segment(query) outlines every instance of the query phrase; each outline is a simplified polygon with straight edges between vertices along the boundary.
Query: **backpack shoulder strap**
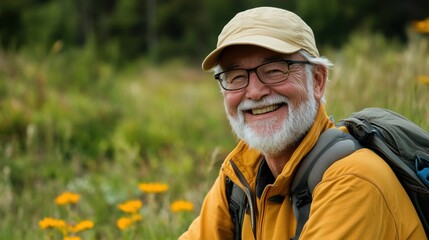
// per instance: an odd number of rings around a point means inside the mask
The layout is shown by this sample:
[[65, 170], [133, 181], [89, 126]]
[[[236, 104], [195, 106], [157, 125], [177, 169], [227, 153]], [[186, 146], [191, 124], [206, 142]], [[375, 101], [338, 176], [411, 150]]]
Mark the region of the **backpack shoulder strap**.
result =
[[291, 199], [294, 211], [294, 214], [297, 220], [297, 226], [294, 239], [298, 239], [304, 225], [308, 219], [309, 215], [312, 198], [312, 194], [314, 187], [320, 182], [325, 171], [335, 162], [354, 152], [361, 147], [358, 141], [350, 135], [336, 128], [332, 128], [327, 130], [321, 134], [317, 142], [313, 148], [301, 162], [293, 181], [291, 189]]
[[230, 214], [232, 222], [233, 222], [235, 231], [234, 236], [235, 234], [234, 240], [241, 240], [241, 234], [244, 217], [247, 207], [247, 202], [245, 194], [242, 189], [238, 186], [228, 177], [226, 177], [225, 187], [226, 191], [226, 195]]

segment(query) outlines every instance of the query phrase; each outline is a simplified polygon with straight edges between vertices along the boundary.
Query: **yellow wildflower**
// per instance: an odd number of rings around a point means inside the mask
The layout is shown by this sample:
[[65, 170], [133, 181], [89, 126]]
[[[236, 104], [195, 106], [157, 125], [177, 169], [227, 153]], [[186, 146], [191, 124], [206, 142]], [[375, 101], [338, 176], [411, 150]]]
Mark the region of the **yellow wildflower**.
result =
[[80, 195], [75, 193], [69, 192], [63, 192], [63, 193], [56, 197], [55, 202], [56, 204], [60, 205], [75, 204], [79, 201], [80, 197]]
[[92, 221], [88, 220], [85, 220], [80, 222], [75, 225], [73, 225], [69, 226], [69, 231], [75, 233], [85, 230], [90, 229], [94, 227], [94, 223]]
[[78, 236], [67, 236], [63, 238], [65, 239], [63, 240], [80, 240], [82, 239]]
[[427, 19], [420, 21], [416, 21], [413, 23], [413, 27], [416, 32], [423, 33], [429, 33], [429, 18], [425, 18]]
[[139, 188], [142, 192], [151, 193], [159, 193], [164, 192], [168, 190], [168, 186], [167, 184], [159, 183], [141, 183], [140, 185], [139, 183]]
[[123, 217], [119, 218], [116, 222], [117, 227], [121, 230], [125, 230], [126, 229], [130, 226], [132, 225], [133, 221], [131, 218], [127, 217]]
[[142, 206], [142, 201], [140, 200], [131, 200], [124, 203], [118, 205], [118, 208], [122, 211], [128, 213], [135, 213], [139, 211]]
[[428, 85], [429, 85], [429, 76], [427, 75], [420, 75], [417, 77], [417, 81], [423, 84]]
[[188, 201], [180, 200], [173, 202], [170, 207], [173, 212], [186, 211], [193, 211], [194, 207], [193, 203]]
[[58, 219], [52, 218], [47, 217], [40, 221], [39, 222], [39, 226], [41, 229], [54, 228], [62, 228], [66, 227], [66, 222], [62, 220]]

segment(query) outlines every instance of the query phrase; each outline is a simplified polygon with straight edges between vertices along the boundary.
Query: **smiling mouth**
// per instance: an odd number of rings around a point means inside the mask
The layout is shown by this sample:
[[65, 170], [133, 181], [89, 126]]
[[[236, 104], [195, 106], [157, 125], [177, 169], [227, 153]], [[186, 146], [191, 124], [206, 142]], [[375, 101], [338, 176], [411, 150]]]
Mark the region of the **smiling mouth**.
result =
[[281, 103], [283, 104], [277, 104], [264, 107], [260, 108], [252, 109], [250, 111], [248, 111], [254, 115], [258, 115], [267, 113], [272, 112], [278, 109], [284, 105], [286, 104]]

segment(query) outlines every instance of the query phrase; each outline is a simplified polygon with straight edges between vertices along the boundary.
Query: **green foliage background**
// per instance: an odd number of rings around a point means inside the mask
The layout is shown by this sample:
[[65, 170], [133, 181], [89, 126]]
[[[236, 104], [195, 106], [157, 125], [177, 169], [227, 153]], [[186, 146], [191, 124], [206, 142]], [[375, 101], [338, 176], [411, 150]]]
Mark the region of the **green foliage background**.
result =
[[199, 1], [183, 0], [168, 1], [162, 0], [51, 0], [2, 0], [0, 4], [0, 46], [13, 49], [48, 50], [55, 41], [61, 40], [67, 48], [81, 47], [90, 42], [95, 44], [97, 56], [116, 64], [126, 64], [130, 60], [144, 55], [161, 62], [179, 56], [198, 61], [216, 44], [217, 35], [228, 20], [239, 11], [252, 7], [267, 5], [281, 7], [295, 12], [303, 18], [314, 30], [319, 46], [328, 45], [339, 47], [346, 41], [349, 34], [358, 29], [363, 29], [380, 32], [390, 38], [406, 40], [405, 26], [414, 20], [420, 20], [426, 17], [429, 6], [429, 0], [380, 0], [376, 1], [368, 0], [353, 1], [349, 0], [325, 0], [321, 1], [305, 0], [236, 0], [232, 1], [206, 0]]
[[[84, 234], [84, 239], [177, 239], [197, 214], [203, 198], [217, 175], [220, 165], [235, 143], [224, 115], [222, 98], [217, 85], [210, 75], [199, 70], [200, 59], [215, 45], [216, 37], [224, 23], [237, 11], [252, 6], [267, 4], [263, 1], [137, 1], [5, 0], [0, 3], [0, 217], [0, 239], [43, 239], [47, 233], [38, 228], [38, 221], [45, 217], [68, 217], [52, 200], [63, 191], [73, 191], [83, 195], [76, 213], [84, 219], [92, 219], [96, 226]], [[269, 5], [290, 7], [300, 13], [315, 31], [322, 54], [328, 56], [335, 63], [327, 90], [328, 112], [338, 120], [364, 107], [373, 106], [390, 108], [409, 118], [424, 128], [429, 130], [429, 86], [417, 81], [419, 76], [429, 76], [429, 35], [415, 33], [408, 28], [409, 21], [426, 17], [422, 11], [427, 1], [396, 1], [389, 1], [382, 9], [372, 8], [372, 1], [322, 1], [274, 1]], [[115, 221], [121, 215], [116, 204], [131, 198], [148, 198], [137, 191], [138, 182], [167, 182], [169, 191], [155, 197], [159, 205], [143, 210], [143, 219], [133, 236], [116, 229]], [[169, 203], [176, 199], [187, 199], [196, 205], [194, 212], [174, 214], [169, 211]], [[393, 9], [403, 9], [395, 18], [391, 16]], [[147, 9], [155, 3], [156, 12], [148, 13]]]

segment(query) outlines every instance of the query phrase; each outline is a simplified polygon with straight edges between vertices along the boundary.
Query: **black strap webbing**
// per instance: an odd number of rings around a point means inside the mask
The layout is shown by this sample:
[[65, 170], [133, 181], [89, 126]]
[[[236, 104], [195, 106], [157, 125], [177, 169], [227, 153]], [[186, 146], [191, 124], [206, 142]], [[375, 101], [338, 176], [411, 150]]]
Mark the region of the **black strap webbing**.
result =
[[229, 210], [232, 222], [234, 223], [234, 240], [241, 240], [241, 235], [244, 216], [247, 208], [247, 203], [245, 194], [242, 189], [235, 184], [229, 177], [226, 177], [226, 193], [227, 199], [229, 206]]

